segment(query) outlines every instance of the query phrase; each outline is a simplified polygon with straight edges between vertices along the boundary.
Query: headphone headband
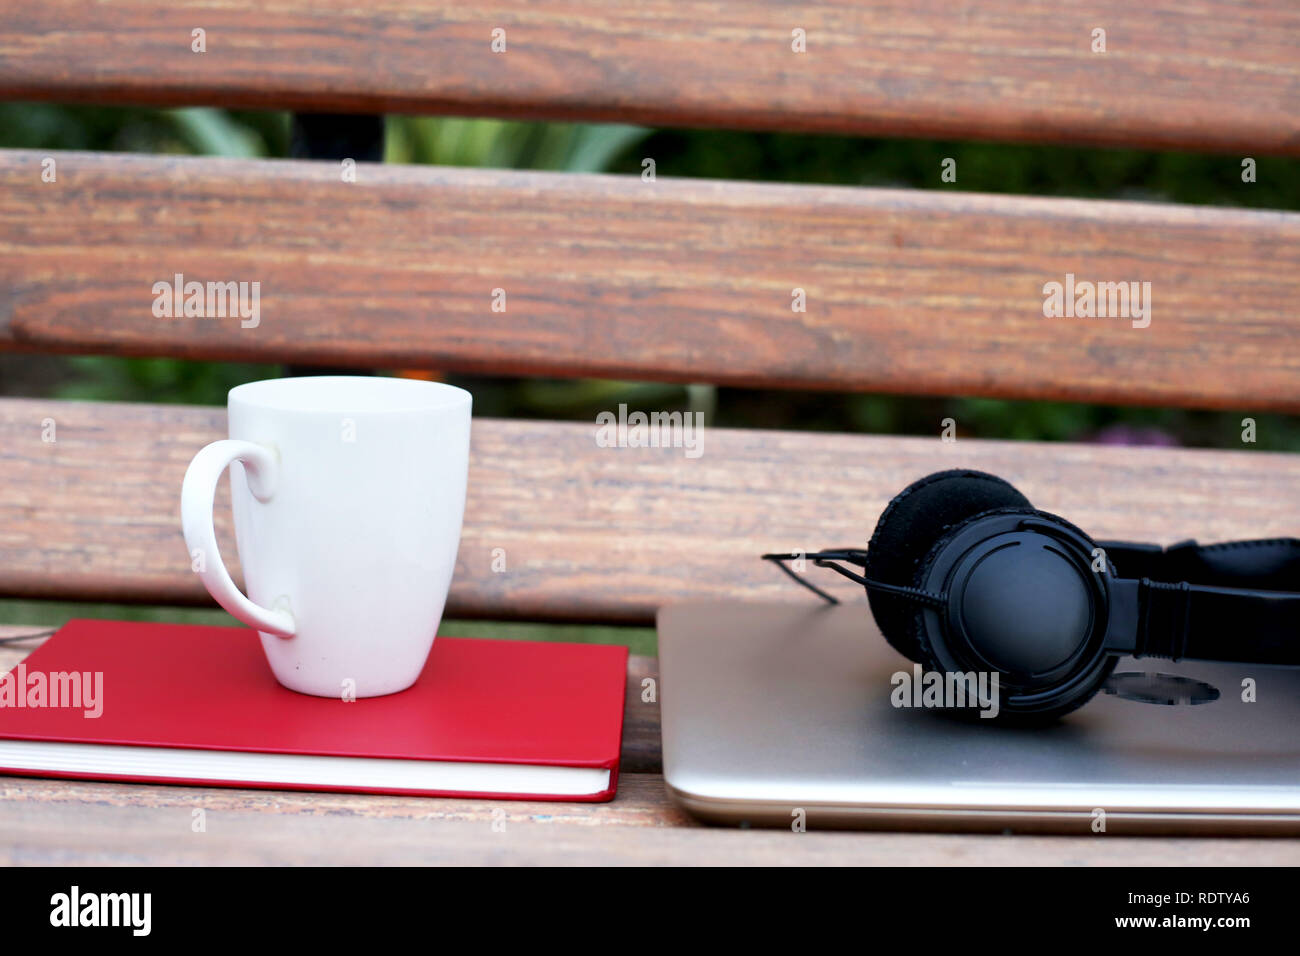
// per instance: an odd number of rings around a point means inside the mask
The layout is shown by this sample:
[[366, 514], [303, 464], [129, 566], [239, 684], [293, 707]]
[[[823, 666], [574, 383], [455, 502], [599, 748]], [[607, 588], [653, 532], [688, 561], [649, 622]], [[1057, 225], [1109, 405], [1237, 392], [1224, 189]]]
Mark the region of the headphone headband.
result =
[[1164, 548], [1156, 545], [1117, 541], [1097, 541], [1099, 545], [1125, 577], [1173, 583], [1185, 582], [1215, 587], [1256, 589], [1271, 591], [1300, 591], [1300, 538], [1273, 538], [1225, 542], [1211, 545], [1200, 545], [1192, 539]]
[[1300, 593], [1160, 582], [1147, 578], [1135, 579], [1120, 578], [1111, 582], [1112, 624], [1107, 640], [1107, 648], [1134, 656], [1295, 666], [1300, 664]]
[[1145, 656], [1300, 666], [1300, 538], [1274, 538], [1201, 545], [1191, 539], [1168, 547], [1117, 541], [1097, 541], [1121, 574], [1112, 584], [1113, 599], [1136, 620], [1135, 643], [1131, 648], [1122, 643], [1115, 648], [1139, 657]]

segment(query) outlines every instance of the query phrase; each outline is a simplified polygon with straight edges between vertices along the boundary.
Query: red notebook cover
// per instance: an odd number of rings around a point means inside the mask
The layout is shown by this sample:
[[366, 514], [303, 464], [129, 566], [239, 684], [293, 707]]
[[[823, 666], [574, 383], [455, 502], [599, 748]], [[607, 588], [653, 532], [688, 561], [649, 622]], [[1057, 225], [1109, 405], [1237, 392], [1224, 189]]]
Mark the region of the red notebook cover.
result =
[[[616, 791], [625, 695], [627, 647], [438, 637], [420, 678], [409, 690], [393, 695], [347, 701], [307, 696], [282, 687], [271, 674], [255, 631], [239, 628], [77, 620], [67, 624], [0, 681], [0, 772], [30, 775], [270, 788], [589, 801], [610, 800]], [[77, 695], [69, 675], [75, 673], [86, 683]]]

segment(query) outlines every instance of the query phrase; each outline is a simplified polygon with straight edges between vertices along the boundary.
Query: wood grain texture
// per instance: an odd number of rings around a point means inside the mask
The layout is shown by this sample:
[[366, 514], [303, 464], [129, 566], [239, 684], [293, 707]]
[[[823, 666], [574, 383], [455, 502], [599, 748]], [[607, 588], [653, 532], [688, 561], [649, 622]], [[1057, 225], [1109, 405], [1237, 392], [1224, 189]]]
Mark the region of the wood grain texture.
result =
[[[1300, 839], [961, 834], [880, 832], [795, 832], [702, 827], [673, 805], [658, 774], [624, 774], [616, 798], [608, 804], [537, 803], [93, 783], [0, 776], [0, 864], [146, 865], [425, 865], [931, 865], [998, 866], [1017, 865], [1190, 866], [1295, 865], [1300, 862]], [[195, 809], [204, 810], [206, 833], [191, 831]], [[504, 811], [504, 831], [492, 829], [497, 810]]]
[[[40, 152], [0, 152], [0, 348], [521, 374], [579, 375], [729, 384], [1293, 411], [1300, 406], [1300, 214], [931, 192], [767, 185], [414, 167], [363, 166], [357, 183], [342, 183], [336, 164], [57, 154], [57, 183], [42, 183]], [[1069, 274], [1091, 282], [1150, 282], [1150, 326], [1136, 329], [1129, 318], [1044, 318], [1044, 286]], [[259, 324], [246, 328], [240, 318], [157, 317], [153, 287], [178, 275], [196, 283], [259, 282]], [[804, 290], [807, 312], [792, 311], [794, 289]], [[493, 311], [494, 289], [504, 290], [505, 311]]]
[[[621, 778], [616, 799], [606, 804], [501, 801], [126, 784], [0, 776], [0, 865], [291, 865], [381, 864], [564, 865], [1116, 865], [1294, 865], [1300, 861], [1300, 840], [1106, 836], [1098, 837], [870, 832], [787, 832], [703, 827], [673, 804], [658, 773], [635, 770], [634, 763], [644, 757], [637, 740], [652, 740], [656, 761], [659, 748], [657, 705], [634, 704], [629, 693]], [[39, 638], [22, 645], [0, 645], [0, 674], [9, 669], [41, 642]], [[628, 683], [658, 671], [654, 659], [631, 658]], [[38, 633], [41, 629], [0, 626], [0, 638]], [[206, 832], [193, 832], [194, 810], [204, 811]]]
[[[1297, 534], [1300, 455], [1129, 447], [792, 433], [755, 430], [705, 429], [698, 458], [687, 458], [681, 448], [601, 448], [593, 424], [474, 420], [467, 510], [448, 614], [468, 617], [650, 622], [657, 607], [677, 599], [730, 597], [800, 600], [802, 592], [757, 556], [764, 551], [865, 544], [888, 499], [917, 477], [949, 467], [976, 467], [1010, 479], [1039, 507], [1065, 516], [1097, 538], [1123, 538], [1169, 544], [1192, 536], [1204, 541]], [[0, 407], [0, 596], [211, 604], [191, 569], [179, 528], [178, 501], [182, 477], [192, 455], [205, 443], [226, 435], [225, 411], [198, 407], [3, 400]], [[215, 515], [224, 556], [236, 564], [228, 499], [223, 480]], [[864, 601], [860, 590], [827, 574], [827, 585], [852, 600]], [[492, 548], [505, 548], [508, 571], [492, 571]], [[42, 442], [45, 419], [56, 422], [57, 442]]]
[[[378, 112], [423, 112], [948, 138], [977, 138], [1294, 154], [1300, 151], [1300, 12], [1290, 0], [1205, 0], [1192, 6], [1177, 0], [974, 0], [956, 5], [940, 0], [821, 0], [792, 8], [775, 0], [621, 0], [459, 4], [434, 0], [284, 0], [271, 6], [254, 0], [128, 0], [107, 4], [77, 0], [0, 3], [0, 97], [173, 105], [191, 104]], [[207, 53], [191, 52], [191, 30], [207, 30]], [[1107, 30], [1106, 53], [1092, 53], [1093, 29]], [[494, 28], [506, 30], [506, 53], [490, 51]], [[792, 52], [792, 30], [805, 30], [807, 53]]]

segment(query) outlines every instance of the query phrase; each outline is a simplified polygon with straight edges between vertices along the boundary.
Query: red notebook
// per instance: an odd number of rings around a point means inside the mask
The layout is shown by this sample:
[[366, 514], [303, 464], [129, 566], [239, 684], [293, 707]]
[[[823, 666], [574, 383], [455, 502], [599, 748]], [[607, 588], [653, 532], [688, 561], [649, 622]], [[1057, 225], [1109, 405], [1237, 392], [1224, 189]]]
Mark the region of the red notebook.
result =
[[349, 702], [308, 696], [283, 688], [271, 674], [255, 631], [239, 628], [77, 620], [65, 626], [0, 681], [0, 773], [43, 776], [268, 788], [578, 801], [609, 801], [616, 791], [625, 696], [627, 647], [438, 637], [420, 678], [407, 692]]

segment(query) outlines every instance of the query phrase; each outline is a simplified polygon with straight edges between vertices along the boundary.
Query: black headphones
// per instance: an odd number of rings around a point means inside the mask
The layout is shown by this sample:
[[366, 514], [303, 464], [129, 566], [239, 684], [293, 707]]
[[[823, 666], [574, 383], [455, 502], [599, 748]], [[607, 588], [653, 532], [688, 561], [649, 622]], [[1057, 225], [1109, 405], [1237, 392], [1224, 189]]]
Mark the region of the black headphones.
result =
[[[836, 599], [792, 571], [784, 562], [803, 558], [864, 585], [878, 628], [896, 650], [929, 670], [950, 673], [986, 672], [1000, 675], [1000, 717], [1050, 721], [1082, 705], [1101, 688], [1121, 655], [1300, 666], [1300, 540], [1290, 537], [1199, 546], [1193, 540], [1169, 547], [1113, 541], [1095, 542], [1067, 520], [1035, 509], [1010, 483], [975, 470], [949, 470], [919, 479], [894, 498], [880, 517], [867, 550], [842, 549], [803, 554], [765, 554], [790, 576], [834, 604]], [[864, 569], [854, 573], [838, 561]]]

